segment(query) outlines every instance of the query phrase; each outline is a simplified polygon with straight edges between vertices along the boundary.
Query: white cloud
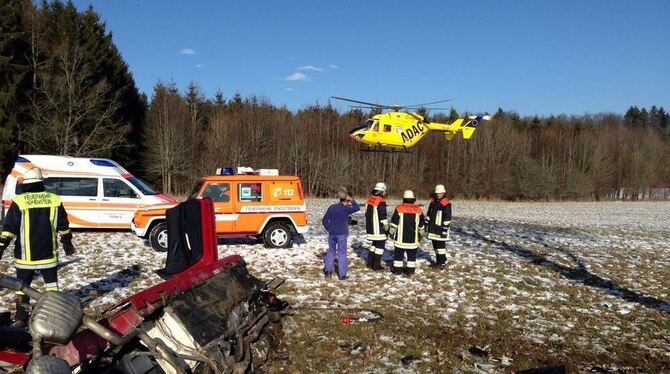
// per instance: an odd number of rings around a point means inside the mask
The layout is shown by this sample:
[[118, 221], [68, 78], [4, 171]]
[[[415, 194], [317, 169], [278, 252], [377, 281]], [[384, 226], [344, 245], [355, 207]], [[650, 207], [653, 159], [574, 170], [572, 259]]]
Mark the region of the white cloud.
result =
[[196, 53], [193, 49], [189, 48], [184, 48], [179, 51], [179, 54], [186, 55], [196, 55]]
[[338, 69], [339, 67], [339, 66], [334, 64], [330, 64], [329, 67], [332, 69]]
[[296, 72], [286, 77], [285, 80], [290, 81], [307, 81], [309, 80], [308, 76], [304, 74], [299, 72]]
[[195, 67], [198, 68], [202, 68], [206, 65], [200, 64], [196, 64]]
[[284, 89], [284, 91], [291, 92], [296, 92], [296, 89], [288, 87]]
[[316, 71], [320, 72], [324, 71], [324, 69], [313, 65], [308, 65], [304, 66], [301, 66], [296, 69], [299, 70], [303, 70]]

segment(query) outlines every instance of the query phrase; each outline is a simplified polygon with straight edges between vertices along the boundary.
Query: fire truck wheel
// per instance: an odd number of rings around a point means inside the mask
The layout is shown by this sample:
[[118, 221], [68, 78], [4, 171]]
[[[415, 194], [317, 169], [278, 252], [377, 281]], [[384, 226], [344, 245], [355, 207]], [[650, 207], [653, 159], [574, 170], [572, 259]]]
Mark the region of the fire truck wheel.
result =
[[280, 222], [274, 222], [269, 225], [265, 231], [264, 236], [264, 242], [267, 247], [274, 248], [287, 248], [291, 247], [292, 243], [292, 236], [290, 228], [286, 223]]
[[163, 252], [167, 251], [168, 247], [168, 239], [167, 224], [164, 222], [162, 222], [153, 227], [150, 233], [149, 237], [150, 243], [153, 249], [159, 252]]

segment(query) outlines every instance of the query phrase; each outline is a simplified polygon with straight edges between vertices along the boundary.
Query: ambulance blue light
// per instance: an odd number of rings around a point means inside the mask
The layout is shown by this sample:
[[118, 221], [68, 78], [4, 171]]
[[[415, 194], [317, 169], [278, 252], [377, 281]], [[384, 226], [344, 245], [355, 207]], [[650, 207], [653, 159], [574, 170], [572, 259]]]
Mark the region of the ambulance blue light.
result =
[[18, 157], [17, 158], [15, 162], [18, 163], [25, 163], [30, 162], [27, 158], [20, 156]]
[[110, 161], [109, 160], [101, 159], [91, 159], [90, 161], [93, 165], [107, 167], [116, 167], [116, 165]]
[[234, 175], [234, 171], [232, 167], [224, 167], [226, 168], [221, 168], [221, 174], [219, 175]]

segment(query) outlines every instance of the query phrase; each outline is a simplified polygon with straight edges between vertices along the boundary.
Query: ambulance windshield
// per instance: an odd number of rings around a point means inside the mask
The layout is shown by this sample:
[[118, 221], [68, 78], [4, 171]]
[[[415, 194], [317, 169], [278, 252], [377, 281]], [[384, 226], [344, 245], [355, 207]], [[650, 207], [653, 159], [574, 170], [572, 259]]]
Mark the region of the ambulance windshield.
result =
[[130, 177], [126, 179], [134, 186], [141, 191], [143, 195], [155, 195], [158, 193], [154, 190], [147, 184], [141, 180], [133, 176]]

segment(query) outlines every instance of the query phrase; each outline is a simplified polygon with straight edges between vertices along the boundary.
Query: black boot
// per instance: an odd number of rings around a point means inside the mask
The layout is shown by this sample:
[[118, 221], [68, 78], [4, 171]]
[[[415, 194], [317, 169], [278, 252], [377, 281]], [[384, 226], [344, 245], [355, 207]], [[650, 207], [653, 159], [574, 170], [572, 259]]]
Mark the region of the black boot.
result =
[[372, 269], [373, 269], [374, 259], [374, 248], [371, 247], [368, 252], [368, 254], [366, 262], [366, 267]]
[[447, 258], [446, 254], [437, 254], [436, 257], [436, 262], [430, 265], [435, 270], [442, 270], [446, 269], [446, 264]]
[[415, 271], [415, 268], [411, 267], [405, 267], [404, 270], [404, 275], [407, 277], [409, 277], [413, 275]]
[[373, 260], [372, 269], [376, 271], [381, 270], [383, 269], [381, 264], [382, 256], [381, 254], [374, 254]]

